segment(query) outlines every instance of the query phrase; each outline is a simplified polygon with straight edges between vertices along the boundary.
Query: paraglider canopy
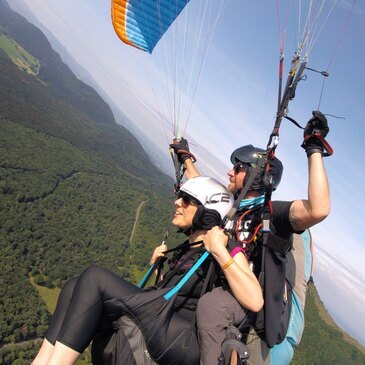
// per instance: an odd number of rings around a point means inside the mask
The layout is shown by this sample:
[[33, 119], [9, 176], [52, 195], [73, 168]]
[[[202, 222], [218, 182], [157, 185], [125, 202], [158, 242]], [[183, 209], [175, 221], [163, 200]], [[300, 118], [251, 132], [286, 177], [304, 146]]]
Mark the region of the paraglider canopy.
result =
[[[111, 0], [111, 13], [113, 26], [118, 38], [128, 45], [134, 47], [141, 53], [140, 60], [144, 68], [149, 69], [145, 84], [150, 86], [153, 98], [152, 108], [160, 121], [160, 125], [165, 129], [168, 144], [171, 143], [171, 137], [181, 139], [184, 135], [191, 114], [196, 93], [203, 68], [217, 23], [225, 4], [225, 0], [210, 1], [170, 0]], [[144, 52], [151, 54], [146, 56]]]
[[127, 44], [151, 53], [158, 42], [166, 31], [185, 7], [189, 0], [163, 0], [159, 1], [151, 0], [112, 0], [112, 17], [114, 29], [121, 40]]

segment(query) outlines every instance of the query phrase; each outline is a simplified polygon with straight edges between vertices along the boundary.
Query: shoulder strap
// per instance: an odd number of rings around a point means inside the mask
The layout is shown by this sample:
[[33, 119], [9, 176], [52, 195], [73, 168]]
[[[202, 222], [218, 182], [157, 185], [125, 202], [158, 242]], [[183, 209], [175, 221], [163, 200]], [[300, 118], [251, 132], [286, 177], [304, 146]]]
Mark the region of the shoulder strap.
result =
[[201, 257], [198, 260], [179, 282], [176, 286], [163, 296], [167, 300], [168, 300], [178, 292], [190, 278], [206, 259], [209, 255], [210, 253], [206, 251], [205, 251]]
[[192, 250], [185, 258], [176, 265], [169, 271], [166, 274], [164, 278], [160, 281], [159, 286], [160, 288], [164, 287], [175, 274], [192, 258], [197, 252], [198, 251]]
[[147, 283], [152, 275], [152, 274], [156, 269], [160, 270], [161, 266], [163, 263], [161, 259], [162, 258], [158, 258], [153, 265], [151, 265], [147, 272], [146, 272], [144, 276], [141, 280], [137, 285], [137, 287], [142, 288], [144, 288]]
[[[169, 300], [172, 297], [181, 289], [194, 273], [202, 264], [207, 258], [210, 254], [209, 252], [205, 251], [203, 254], [195, 263], [178, 283], [178, 284], [164, 295], [165, 300]], [[171, 276], [175, 275], [178, 270], [197, 252], [193, 251], [186, 256], [184, 260], [177, 265], [173, 270], [168, 273], [169, 275], [165, 279], [171, 278]], [[152, 265], [144, 277], [138, 285], [145, 285], [152, 273], [156, 268], [155, 264]], [[206, 290], [212, 274], [213, 270], [212, 264], [208, 270], [209, 278], [208, 275], [204, 284], [203, 289]]]
[[[166, 259], [165, 257], [161, 257], [156, 260], [154, 264], [152, 264], [144, 276], [138, 284], [137, 286], [141, 288], [144, 288], [147, 283], [154, 272], [156, 270], [158, 270], [158, 273], [157, 278], [155, 284], [156, 285], [162, 269], [162, 267]], [[193, 243], [185, 242], [173, 248], [163, 252], [165, 253], [165, 254], [185, 248], [190, 247], [199, 243], [203, 241], [199, 241], [195, 242], [191, 242]], [[176, 273], [191, 257], [196, 252], [192, 251], [190, 255], [187, 256], [185, 260], [184, 260], [172, 270], [168, 274], [168, 278], [171, 278], [171, 276], [176, 274]]]

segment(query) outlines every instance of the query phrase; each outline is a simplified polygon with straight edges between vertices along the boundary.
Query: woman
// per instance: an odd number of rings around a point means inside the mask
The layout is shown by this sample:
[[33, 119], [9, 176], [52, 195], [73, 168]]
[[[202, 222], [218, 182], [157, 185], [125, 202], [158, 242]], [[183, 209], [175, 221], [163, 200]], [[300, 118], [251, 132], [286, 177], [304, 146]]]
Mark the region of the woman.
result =
[[[223, 247], [220, 239], [215, 239], [215, 230], [232, 206], [233, 198], [226, 188], [215, 180], [207, 177], [197, 177], [186, 182], [181, 188], [175, 204], [176, 209], [172, 223], [189, 236], [188, 241], [191, 245], [184, 245], [175, 255], [170, 268], [157, 288], [146, 292], [105, 269], [92, 266], [85, 270], [77, 280], [70, 303], [65, 305], [63, 310], [56, 308], [56, 319], [52, 321], [41, 349], [32, 365], [73, 364], [88, 345], [95, 335], [102, 319], [106, 316], [113, 321], [126, 314], [135, 320], [137, 309], [141, 307], [140, 298], [156, 295], [156, 304], [161, 296], [160, 291], [166, 294], [166, 289], [175, 286], [189, 269], [206, 250], [210, 252], [224, 273], [216, 276], [215, 285], [219, 286], [227, 284], [247, 287], [248, 296], [254, 293], [253, 297], [243, 301], [252, 311], [262, 306], [261, 289], [255, 277], [249, 270], [243, 254], [236, 249]], [[145, 338], [147, 347], [152, 357], [160, 364], [173, 364], [172, 355], [176, 360], [176, 364], [199, 364], [199, 354], [196, 335], [193, 326], [197, 303], [202, 292], [210, 263], [206, 261], [193, 275], [172, 301], [171, 315], [160, 325], [147, 329], [141, 328]], [[185, 351], [179, 359], [180, 349], [176, 348], [176, 339], [184, 332], [186, 339], [185, 344], [189, 342], [189, 351]], [[158, 356], [159, 350], [155, 346], [172, 349], [166, 358]], [[238, 283], [236, 274], [231, 284], [231, 271], [241, 271], [242, 282]], [[154, 253], [152, 261], [164, 254], [158, 247]], [[62, 293], [58, 307], [62, 306], [63, 298], [68, 296]], [[237, 254], [234, 259], [230, 256], [233, 251]], [[136, 302], [135, 308], [130, 304]], [[66, 289], [73, 286], [72, 282]], [[206, 232], [215, 227], [210, 233]]]

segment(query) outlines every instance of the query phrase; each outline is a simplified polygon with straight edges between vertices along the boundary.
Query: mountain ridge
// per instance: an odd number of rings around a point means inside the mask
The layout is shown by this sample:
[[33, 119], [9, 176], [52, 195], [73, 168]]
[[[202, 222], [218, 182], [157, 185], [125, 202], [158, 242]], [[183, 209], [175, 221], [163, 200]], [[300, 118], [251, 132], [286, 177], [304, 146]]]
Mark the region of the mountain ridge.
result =
[[365, 348], [359, 343], [344, 331], [335, 323], [321, 300], [316, 288], [314, 284], [310, 284], [308, 290], [305, 309], [305, 327], [302, 339], [300, 344], [294, 351], [293, 365], [302, 365], [313, 364], [317, 365], [344, 364], [365, 365]]
[[[24, 31], [28, 38], [31, 33], [32, 25], [24, 20], [25, 25], [21, 22], [22, 17], [4, 6], [5, 2], [0, 2], [0, 23], [16, 41], [34, 57], [40, 61], [41, 65], [37, 78], [27, 74], [16, 72], [18, 66], [3, 57], [1, 61], [2, 72], [0, 76], [0, 81], [2, 85], [0, 104], [3, 118], [14, 121], [64, 139], [80, 147], [93, 150], [112, 160], [131, 173], [143, 177], [147, 175], [159, 180], [163, 176], [151, 162], [140, 144], [127, 129], [116, 124], [112, 111], [94, 90], [76, 78], [67, 66], [63, 65], [60, 58], [52, 49], [49, 43], [44, 36], [38, 29], [34, 31], [37, 46], [26, 44], [27, 38], [23, 36]], [[141, 158], [141, 163], [135, 163], [131, 166], [126, 166], [125, 160], [119, 158], [127, 150], [137, 158], [132, 160], [132, 164]], [[24, 111], [31, 105], [32, 113]], [[166, 184], [170, 184], [171, 180], [165, 177]], [[6, 16], [5, 12], [6, 8], [10, 14]], [[19, 30], [15, 25], [22, 24]], [[102, 134], [105, 139], [99, 139]], [[78, 133], [81, 129], [84, 133]], [[25, 86], [21, 89], [19, 85]], [[50, 55], [46, 54], [47, 50]]]

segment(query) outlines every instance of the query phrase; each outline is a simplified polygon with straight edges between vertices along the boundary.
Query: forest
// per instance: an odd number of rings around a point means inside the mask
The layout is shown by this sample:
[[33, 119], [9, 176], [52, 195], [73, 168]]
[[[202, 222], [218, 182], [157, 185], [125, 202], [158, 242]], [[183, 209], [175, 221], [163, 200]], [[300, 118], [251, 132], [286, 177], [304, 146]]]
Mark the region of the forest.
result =
[[[61, 287], [64, 281], [79, 274], [88, 265], [95, 264], [107, 267], [129, 279], [132, 272], [135, 279], [147, 265], [152, 247], [158, 245], [169, 226], [172, 209], [172, 194], [151, 190], [147, 181], [133, 176], [97, 157], [76, 148], [66, 141], [37, 132], [27, 127], [1, 120], [0, 173], [0, 259], [3, 272], [0, 288], [0, 337], [2, 345], [21, 342], [42, 337], [50, 317], [44, 304], [30, 283], [30, 278], [37, 284], [48, 288]], [[133, 241], [129, 241], [134, 223], [137, 209], [142, 201], [146, 201], [142, 210]]]
[[[5, 1], [0, 1], [0, 26], [2, 37], [0, 44], [0, 264], [2, 268], [0, 283], [0, 364], [28, 364], [49, 322], [49, 311], [32, 283], [50, 288], [61, 287], [65, 280], [79, 274], [90, 264], [103, 265], [128, 278], [132, 275], [138, 277], [148, 262], [151, 249], [162, 240], [164, 232], [170, 228], [173, 192], [171, 179], [159, 172], [150, 161], [142, 147], [126, 129], [116, 124], [111, 110], [94, 90], [78, 80], [52, 49], [42, 33], [9, 8]], [[19, 48], [24, 56], [23, 63], [30, 62], [39, 66], [37, 72], [31, 73], [18, 65]], [[138, 206], [145, 202], [132, 243], [130, 238]], [[131, 257], [136, 259], [131, 265]]]

